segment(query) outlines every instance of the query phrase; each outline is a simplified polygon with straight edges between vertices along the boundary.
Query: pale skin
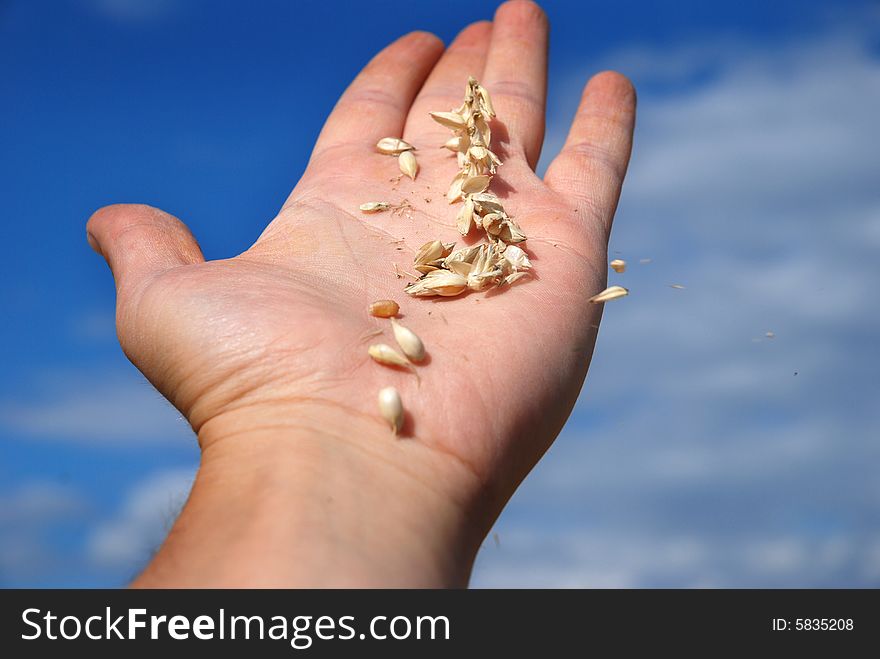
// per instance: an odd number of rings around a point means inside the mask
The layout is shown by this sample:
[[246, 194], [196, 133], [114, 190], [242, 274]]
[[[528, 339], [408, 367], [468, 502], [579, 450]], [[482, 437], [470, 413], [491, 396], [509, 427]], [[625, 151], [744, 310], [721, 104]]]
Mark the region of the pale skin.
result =
[[[186, 417], [198, 436], [203, 457], [192, 492], [169, 536], [134, 585], [141, 587], [455, 587], [467, 585], [476, 551], [509, 497], [559, 433], [581, 389], [593, 350], [602, 309], [587, 299], [605, 287], [608, 236], [630, 154], [636, 95], [625, 77], [605, 71], [588, 82], [565, 144], [541, 180], [534, 172], [544, 135], [547, 19], [535, 3], [515, 0], [499, 7], [492, 22], [470, 24], [447, 49], [435, 36], [420, 31], [403, 36], [378, 54], [350, 85], [324, 125], [304, 175], [256, 243], [235, 258], [206, 262], [184, 223], [157, 208], [126, 204], [100, 208], [87, 223], [89, 243], [108, 260], [116, 283], [118, 336], [128, 357]], [[427, 115], [459, 106], [469, 74], [490, 90], [497, 114], [492, 147], [504, 162], [492, 186], [528, 237], [525, 246], [536, 274], [504, 290], [445, 299], [411, 299], [393, 270], [410, 271], [414, 252], [428, 239], [476, 243], [476, 231], [465, 241], [455, 231], [456, 210], [443, 197], [456, 168], [454, 157], [439, 147], [451, 134]], [[394, 343], [389, 321], [368, 315], [370, 301], [391, 297], [401, 305], [400, 321], [423, 338], [429, 356], [416, 375], [372, 362], [365, 351], [372, 342]], [[416, 180], [389, 181], [399, 174], [395, 159], [375, 152], [376, 140], [398, 135], [416, 146], [420, 172]], [[407, 411], [403, 431], [396, 438], [377, 410], [376, 393], [386, 385], [398, 388]], [[412, 213], [363, 215], [357, 207], [366, 201], [404, 201], [412, 203]]]

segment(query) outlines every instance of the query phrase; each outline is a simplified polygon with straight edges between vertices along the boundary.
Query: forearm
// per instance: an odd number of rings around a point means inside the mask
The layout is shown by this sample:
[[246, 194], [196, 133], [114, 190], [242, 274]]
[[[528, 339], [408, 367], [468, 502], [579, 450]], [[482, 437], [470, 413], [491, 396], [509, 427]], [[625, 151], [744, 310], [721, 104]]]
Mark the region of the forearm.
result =
[[[414, 439], [395, 439], [379, 425], [354, 418], [325, 416], [295, 423], [277, 421], [261, 430], [247, 430], [246, 420], [200, 431], [203, 448], [202, 463], [188, 502], [156, 557], [133, 585], [137, 587], [360, 587], [464, 587], [483, 531], [468, 518], [467, 476], [439, 456], [432, 455]], [[435, 483], [423, 479], [425, 460], [434, 462]]]

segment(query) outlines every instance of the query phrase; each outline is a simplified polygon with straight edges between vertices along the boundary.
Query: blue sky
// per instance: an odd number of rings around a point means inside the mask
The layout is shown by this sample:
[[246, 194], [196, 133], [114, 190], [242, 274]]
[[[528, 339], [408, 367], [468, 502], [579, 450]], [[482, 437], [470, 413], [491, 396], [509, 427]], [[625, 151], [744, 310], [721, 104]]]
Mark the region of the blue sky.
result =
[[[547, 155], [559, 149], [585, 78], [606, 67], [630, 74], [640, 91], [636, 148], [610, 247], [631, 265], [617, 280], [634, 293], [607, 308], [591, 374], [574, 414], [557, 443], [518, 492], [477, 559], [475, 586], [880, 586], [880, 427], [876, 289], [880, 279], [880, 127], [880, 14], [867, 2], [667, 2], [545, 2], [553, 26]], [[209, 259], [234, 255], [254, 241], [300, 175], [323, 119], [355, 72], [386, 41], [413, 28], [429, 29], [448, 41], [463, 23], [492, 16], [492, 2], [299, 2], [217, 3], [168, 0], [83, 0], [79, 2], [7, 2], [0, 5], [0, 180], [9, 244], [0, 275], [2, 376], [0, 380], [0, 586], [121, 586], [144, 564], [184, 497], [199, 455], [187, 426], [124, 358], [114, 339], [112, 279], [84, 240], [84, 221], [97, 206], [118, 201], [151, 202], [187, 220]]]

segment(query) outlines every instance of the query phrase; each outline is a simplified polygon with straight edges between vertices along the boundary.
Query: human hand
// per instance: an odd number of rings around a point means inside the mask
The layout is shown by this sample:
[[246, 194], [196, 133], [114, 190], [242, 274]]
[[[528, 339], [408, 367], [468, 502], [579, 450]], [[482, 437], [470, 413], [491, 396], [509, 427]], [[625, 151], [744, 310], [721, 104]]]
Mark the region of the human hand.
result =
[[[464, 585], [478, 545], [511, 494], [555, 438], [574, 405], [590, 361], [602, 308], [587, 299], [604, 288], [608, 234], [630, 152], [636, 97], [627, 79], [607, 72], [590, 80], [565, 145], [541, 181], [534, 173], [544, 134], [547, 21], [536, 4], [515, 0], [500, 7], [493, 21], [468, 26], [445, 52], [436, 36], [416, 32], [399, 39], [374, 58], [343, 95], [322, 131], [304, 176], [257, 242], [238, 257], [206, 263], [192, 235], [176, 218], [146, 206], [122, 205], [101, 208], [88, 222], [89, 241], [110, 263], [117, 287], [117, 324], [120, 341], [129, 358], [193, 425], [203, 450], [203, 461], [190, 500], [162, 550], [138, 583], [146, 585]], [[458, 106], [469, 74], [490, 90], [497, 113], [491, 146], [504, 162], [491, 186], [529, 238], [525, 244], [536, 273], [508, 288], [447, 299], [407, 297], [393, 267], [410, 272], [414, 253], [426, 240], [461, 241], [445, 191], [458, 168], [448, 151], [437, 148], [450, 136], [427, 113]], [[390, 337], [389, 321], [370, 317], [366, 306], [383, 297], [399, 301], [403, 322], [424, 340], [430, 358], [413, 373], [381, 366], [367, 358], [366, 346]], [[420, 172], [416, 180], [389, 181], [398, 174], [395, 160], [374, 151], [377, 139], [397, 135], [416, 146]], [[402, 436], [396, 439], [377, 411], [376, 392], [389, 384], [400, 390], [407, 414]], [[412, 213], [361, 214], [361, 202], [405, 200], [413, 206]]]

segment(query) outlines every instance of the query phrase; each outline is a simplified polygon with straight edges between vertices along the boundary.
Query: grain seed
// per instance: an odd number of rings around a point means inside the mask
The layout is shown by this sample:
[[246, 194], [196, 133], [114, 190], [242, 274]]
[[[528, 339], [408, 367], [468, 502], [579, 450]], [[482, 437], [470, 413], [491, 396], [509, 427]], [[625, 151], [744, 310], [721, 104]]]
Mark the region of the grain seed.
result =
[[418, 170], [418, 163], [412, 151], [405, 151], [399, 154], [398, 161], [399, 167], [401, 172], [413, 180], [415, 180]]
[[395, 435], [399, 433], [403, 425], [404, 415], [402, 400], [398, 391], [393, 387], [385, 387], [379, 391], [378, 398], [378, 405], [381, 416], [389, 423]]
[[622, 297], [627, 296], [629, 292], [626, 288], [614, 285], [607, 288], [589, 299], [589, 302], [596, 304], [605, 302]]
[[386, 365], [400, 366], [406, 368], [411, 368], [410, 364], [406, 359], [390, 346], [386, 344], [375, 344], [368, 347], [368, 355], [376, 362]]
[[399, 313], [399, 306], [395, 301], [387, 299], [382, 299], [374, 302], [369, 305], [369, 311], [371, 315], [375, 317], [388, 318], [395, 316]]
[[422, 341], [416, 334], [396, 321], [392, 317], [391, 322], [395, 339], [406, 357], [412, 362], [420, 362], [424, 360], [425, 356], [425, 349]]
[[387, 137], [379, 140], [376, 145], [376, 149], [381, 153], [388, 155], [397, 155], [405, 151], [413, 150], [415, 147], [399, 138]]
[[381, 212], [389, 209], [391, 205], [387, 202], [368, 202], [360, 205], [359, 208], [362, 212], [367, 213], [372, 213]]

